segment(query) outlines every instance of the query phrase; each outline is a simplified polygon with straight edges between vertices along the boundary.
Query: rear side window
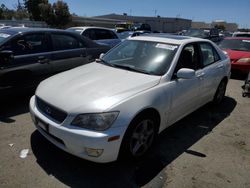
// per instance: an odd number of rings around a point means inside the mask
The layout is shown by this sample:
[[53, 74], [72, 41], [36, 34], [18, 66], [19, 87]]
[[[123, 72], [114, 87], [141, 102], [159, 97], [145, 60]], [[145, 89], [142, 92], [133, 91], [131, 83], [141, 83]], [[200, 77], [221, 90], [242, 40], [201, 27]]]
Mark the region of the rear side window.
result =
[[86, 37], [91, 39], [92, 40], [96, 40], [111, 39], [116, 39], [118, 38], [116, 34], [112, 31], [111, 30], [99, 29], [88, 29], [84, 31], [82, 35]]
[[52, 39], [53, 49], [54, 51], [63, 50], [67, 50], [72, 49], [79, 48], [79, 44], [77, 40], [77, 39], [70, 35], [62, 34], [53, 34], [51, 35]]
[[23, 55], [27, 54], [40, 53], [49, 51], [46, 40], [45, 35], [46, 34], [29, 34], [16, 39], [11, 45], [11, 47], [15, 55]]
[[202, 60], [203, 66], [206, 66], [211, 64], [220, 60], [220, 58], [217, 52], [211, 44], [207, 43], [201, 43], [200, 45], [202, 56]]

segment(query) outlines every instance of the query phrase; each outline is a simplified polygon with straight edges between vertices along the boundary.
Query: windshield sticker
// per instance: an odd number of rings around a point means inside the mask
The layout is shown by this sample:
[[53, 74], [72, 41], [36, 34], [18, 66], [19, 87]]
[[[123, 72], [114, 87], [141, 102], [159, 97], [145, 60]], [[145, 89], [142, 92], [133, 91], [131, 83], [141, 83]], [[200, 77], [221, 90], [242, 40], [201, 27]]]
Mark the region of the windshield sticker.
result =
[[250, 40], [243, 40], [241, 41], [246, 42], [250, 43]]
[[4, 38], [8, 38], [10, 35], [9, 34], [1, 33], [0, 32], [0, 37]]
[[172, 45], [157, 43], [159, 44], [155, 44], [157, 45], [154, 47], [159, 48], [170, 50], [172, 50], [172, 51], [176, 49], [177, 48], [179, 47], [177, 46]]

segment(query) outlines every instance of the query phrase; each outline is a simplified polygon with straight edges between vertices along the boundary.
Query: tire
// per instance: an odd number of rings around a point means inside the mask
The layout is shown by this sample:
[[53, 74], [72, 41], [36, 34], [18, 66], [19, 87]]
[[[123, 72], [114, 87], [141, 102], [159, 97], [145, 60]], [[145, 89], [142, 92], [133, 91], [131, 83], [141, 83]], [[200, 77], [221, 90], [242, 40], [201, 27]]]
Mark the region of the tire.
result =
[[221, 103], [225, 96], [226, 89], [227, 83], [225, 80], [222, 80], [219, 85], [214, 96], [213, 100], [213, 104], [217, 105]]
[[156, 118], [149, 114], [145, 114], [134, 119], [129, 126], [129, 127], [126, 132], [122, 143], [120, 155], [120, 158], [133, 159], [139, 159], [146, 155], [150, 150], [156, 138], [158, 131], [157, 121]]

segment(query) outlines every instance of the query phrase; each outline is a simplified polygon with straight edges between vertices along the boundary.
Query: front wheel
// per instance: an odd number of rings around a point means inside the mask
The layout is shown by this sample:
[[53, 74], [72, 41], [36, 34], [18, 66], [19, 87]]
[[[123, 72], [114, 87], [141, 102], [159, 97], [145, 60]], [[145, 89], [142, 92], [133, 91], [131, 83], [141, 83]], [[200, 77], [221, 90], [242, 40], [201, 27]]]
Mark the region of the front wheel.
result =
[[213, 101], [213, 103], [217, 105], [218, 104], [220, 104], [225, 96], [226, 89], [227, 83], [225, 80], [222, 80], [219, 85], [216, 91]]
[[[149, 115], [145, 116], [142, 116], [133, 120], [126, 133], [123, 141], [121, 150], [121, 154], [126, 156], [127, 157], [137, 159], [143, 156], [149, 151], [152, 146], [157, 134], [157, 124], [155, 119]], [[123, 157], [125, 156], [120, 156]]]

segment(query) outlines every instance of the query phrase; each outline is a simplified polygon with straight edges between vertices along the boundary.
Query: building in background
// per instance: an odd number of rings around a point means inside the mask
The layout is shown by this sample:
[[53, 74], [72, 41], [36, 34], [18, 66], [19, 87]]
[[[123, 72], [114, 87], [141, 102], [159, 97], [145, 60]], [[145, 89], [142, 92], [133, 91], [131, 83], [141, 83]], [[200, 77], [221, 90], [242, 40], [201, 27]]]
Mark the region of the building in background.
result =
[[117, 14], [109, 14], [107, 15], [97, 16], [93, 18], [111, 19], [116, 20], [133, 22], [134, 23], [145, 23], [150, 25], [152, 31], [157, 31], [161, 32], [174, 33], [182, 30], [187, 29], [191, 27], [191, 23], [192, 21], [188, 19], [179, 18], [175, 18], [161, 17], [160, 16], [154, 17], [134, 16], [129, 16], [126, 14], [121, 15]]

